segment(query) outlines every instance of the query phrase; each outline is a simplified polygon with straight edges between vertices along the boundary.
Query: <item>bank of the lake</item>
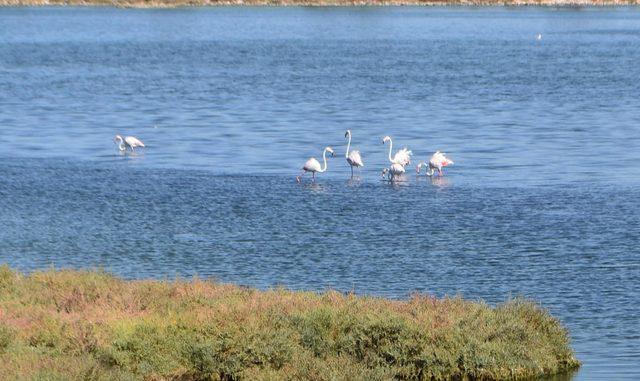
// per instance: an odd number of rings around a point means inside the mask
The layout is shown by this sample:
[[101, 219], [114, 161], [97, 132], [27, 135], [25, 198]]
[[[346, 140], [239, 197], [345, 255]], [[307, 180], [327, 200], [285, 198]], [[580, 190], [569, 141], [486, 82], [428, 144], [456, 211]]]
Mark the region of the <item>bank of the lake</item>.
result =
[[0, 270], [0, 379], [128, 380], [133, 379], [227, 380], [243, 379], [382, 380], [393, 379], [430, 380], [470, 378], [492, 380], [512, 379], [564, 372], [579, 366], [569, 343], [568, 331], [554, 317], [533, 302], [516, 299], [494, 307], [457, 298], [436, 299], [428, 296], [415, 296], [405, 301], [350, 295], [329, 291], [324, 293], [300, 292], [277, 289], [265, 291], [199, 280], [183, 281], [126, 281], [102, 272], [58, 271], [36, 272], [26, 276], [3, 265]]
[[425, 1], [417, 0], [219, 0], [96, 0], [0, 0], [0, 6], [111, 6], [129, 8], [165, 8], [203, 6], [538, 6], [561, 7], [626, 6], [640, 4], [639, 0], [605, 0], [601, 1], [589, 0], [462, 0], [429, 0]]

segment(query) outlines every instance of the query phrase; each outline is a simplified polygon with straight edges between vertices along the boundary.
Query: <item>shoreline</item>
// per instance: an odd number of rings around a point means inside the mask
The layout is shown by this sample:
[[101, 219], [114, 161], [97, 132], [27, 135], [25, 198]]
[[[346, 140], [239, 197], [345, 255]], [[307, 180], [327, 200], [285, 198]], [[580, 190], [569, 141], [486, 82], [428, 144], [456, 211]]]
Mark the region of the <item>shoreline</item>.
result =
[[439, 298], [417, 294], [404, 301], [327, 291], [323, 292], [293, 291], [282, 288], [263, 290], [199, 280], [124, 280], [101, 271], [51, 270], [24, 274], [0, 265], [0, 379], [13, 379], [121, 380], [288, 379], [341, 380], [444, 379], [514, 380], [568, 373], [581, 366], [571, 347], [568, 330], [545, 309], [534, 302], [518, 298], [493, 306], [456, 297]]
[[601, 1], [579, 0], [520, 0], [506, 1], [484, 0], [449, 0], [437, 1], [401, 0], [381, 1], [371, 0], [364, 1], [302, 0], [223, 0], [219, 1], [211, 0], [122, 0], [105, 1], [99, 0], [0, 0], [0, 7], [104, 7], [127, 8], [168, 8], [191, 7], [221, 7], [244, 6], [269, 7], [399, 7], [410, 6], [433, 7], [557, 7], [575, 8], [586, 7], [623, 7], [640, 5], [640, 0], [609, 0]]

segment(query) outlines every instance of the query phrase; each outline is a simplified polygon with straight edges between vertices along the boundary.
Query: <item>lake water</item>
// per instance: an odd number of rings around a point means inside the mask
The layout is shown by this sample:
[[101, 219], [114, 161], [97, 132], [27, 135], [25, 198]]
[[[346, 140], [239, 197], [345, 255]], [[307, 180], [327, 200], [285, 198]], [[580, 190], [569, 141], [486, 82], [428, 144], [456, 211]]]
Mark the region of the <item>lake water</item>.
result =
[[[519, 294], [538, 300], [569, 327], [578, 357], [585, 364], [572, 380], [640, 380], [640, 8], [577, 9], [401, 8], [230, 8], [154, 10], [119, 10], [107, 8], [0, 8], [0, 262], [25, 271], [52, 267], [103, 268], [128, 278], [198, 276], [264, 288], [281, 284], [294, 289], [323, 290], [327, 288], [400, 298], [416, 291], [497, 302]], [[412, 170], [396, 185], [380, 182], [380, 171], [387, 163], [383, 135], [392, 135], [396, 147], [407, 146], [416, 154], [412, 166], [437, 149], [446, 151], [455, 162], [442, 179], [417, 178]], [[294, 182], [300, 168], [309, 155], [319, 157], [327, 144], [337, 151], [315, 185]], [[344, 156], [344, 130], [353, 130], [353, 145], [361, 150], [365, 166], [351, 182]], [[137, 135], [149, 146], [136, 154], [120, 155], [112, 141], [115, 133]]]

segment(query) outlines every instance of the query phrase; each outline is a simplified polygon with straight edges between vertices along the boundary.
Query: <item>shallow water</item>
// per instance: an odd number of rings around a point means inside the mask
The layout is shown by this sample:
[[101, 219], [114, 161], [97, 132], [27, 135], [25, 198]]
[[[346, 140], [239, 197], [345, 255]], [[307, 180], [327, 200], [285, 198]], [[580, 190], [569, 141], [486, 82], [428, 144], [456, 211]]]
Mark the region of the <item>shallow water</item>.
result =
[[[279, 284], [296, 289], [335, 289], [402, 298], [415, 291], [499, 302], [518, 294], [539, 300], [569, 327], [579, 359], [585, 364], [572, 380], [639, 380], [640, 244], [640, 99], [640, 11], [634, 8], [605, 9], [289, 8], [241, 8], [154, 10], [0, 8], [0, 261], [25, 271], [50, 267], [104, 268], [129, 278], [197, 275], [264, 288]], [[380, 141], [388, 133], [398, 147], [406, 145], [416, 154], [413, 165], [438, 148], [447, 152], [455, 162], [442, 179], [417, 178], [412, 172], [395, 186], [379, 181], [387, 150]], [[319, 157], [325, 144], [335, 147], [337, 155], [315, 185], [293, 181], [308, 156]], [[351, 182], [344, 156], [344, 129], [353, 129], [354, 146], [362, 151], [365, 166]], [[134, 155], [119, 155], [111, 140], [116, 133], [137, 135], [149, 146]]]

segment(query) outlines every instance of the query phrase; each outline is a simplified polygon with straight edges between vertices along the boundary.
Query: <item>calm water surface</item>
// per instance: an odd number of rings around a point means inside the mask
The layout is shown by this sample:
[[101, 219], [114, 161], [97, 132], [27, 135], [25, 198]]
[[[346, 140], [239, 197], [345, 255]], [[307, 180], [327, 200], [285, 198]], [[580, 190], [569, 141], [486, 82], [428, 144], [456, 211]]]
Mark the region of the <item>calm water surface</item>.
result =
[[[640, 31], [640, 9], [362, 8], [242, 8], [151, 10], [4, 8], [0, 10], [0, 261], [25, 271], [51, 267], [104, 268], [129, 278], [189, 276], [194, 274], [264, 288], [280, 284], [296, 289], [335, 289], [401, 298], [417, 291], [498, 302], [519, 294], [539, 300], [569, 327], [582, 367], [573, 380], [640, 380]], [[378, 180], [387, 159], [381, 139], [386, 133], [416, 153], [414, 164], [438, 148], [447, 152], [456, 163], [443, 179], [418, 178], [412, 173], [394, 187]], [[316, 185], [294, 183], [302, 162], [331, 144], [338, 153]], [[348, 181], [343, 134], [349, 127], [366, 163], [357, 181]], [[136, 155], [118, 155], [111, 139], [117, 133], [139, 135], [149, 147]]]

